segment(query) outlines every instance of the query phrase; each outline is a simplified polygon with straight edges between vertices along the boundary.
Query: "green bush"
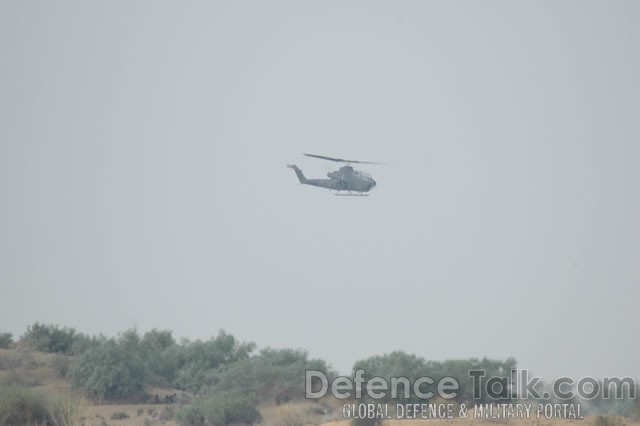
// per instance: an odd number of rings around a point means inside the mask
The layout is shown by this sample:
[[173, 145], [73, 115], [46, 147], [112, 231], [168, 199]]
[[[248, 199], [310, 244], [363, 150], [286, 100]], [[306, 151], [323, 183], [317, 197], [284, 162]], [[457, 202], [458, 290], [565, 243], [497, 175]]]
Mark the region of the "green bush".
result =
[[205, 393], [212, 394], [223, 391], [234, 391], [240, 393], [255, 395], [262, 401], [271, 399], [278, 404], [291, 400], [305, 398], [305, 370], [319, 370], [331, 375], [325, 362], [321, 360], [309, 359], [306, 351], [290, 349], [274, 349], [266, 348], [256, 355], [213, 371], [209, 380], [213, 384], [205, 389]]
[[125, 412], [114, 412], [110, 417], [111, 420], [121, 420], [129, 418], [129, 415]]
[[0, 349], [8, 349], [13, 343], [13, 335], [10, 333], [0, 333]]
[[63, 395], [48, 396], [46, 397], [35, 390], [13, 385], [0, 388], [0, 425], [9, 425], [50, 424], [61, 426], [70, 426], [79, 424], [79, 405], [78, 401]]
[[82, 354], [90, 349], [97, 347], [106, 342], [108, 339], [102, 335], [98, 336], [89, 336], [85, 334], [81, 333], [76, 333], [74, 336], [72, 345], [71, 350], [71, 355], [77, 356]]
[[80, 353], [72, 369], [73, 384], [92, 399], [130, 397], [143, 391], [144, 385], [166, 386], [171, 385], [180, 389], [198, 392], [208, 381], [213, 371], [223, 365], [247, 358], [255, 346], [250, 343], [242, 343], [223, 331], [207, 341], [183, 342], [177, 344], [170, 331], [154, 329], [146, 333], [141, 338], [135, 330], [128, 330], [115, 339], [94, 338], [90, 339], [83, 335], [76, 335], [73, 351]]
[[185, 426], [198, 426], [206, 424], [206, 416], [202, 407], [201, 404], [195, 404], [186, 405], [179, 408], [176, 413], [176, 420], [180, 425]]
[[57, 426], [75, 426], [81, 423], [80, 420], [80, 405], [79, 401], [71, 397], [61, 394], [56, 394], [47, 397], [46, 400], [47, 407], [50, 419], [50, 423]]
[[205, 385], [210, 385], [215, 378], [214, 371], [224, 366], [233, 364], [239, 361], [247, 359], [256, 346], [252, 343], [241, 343], [233, 336], [221, 330], [217, 336], [206, 341], [183, 342], [178, 352], [169, 353], [174, 359], [174, 365], [178, 367], [175, 371], [175, 378], [170, 382], [176, 387], [182, 390], [187, 390], [198, 394]]
[[72, 348], [74, 341], [75, 333], [75, 329], [64, 327], [64, 328], [54, 325], [36, 323], [27, 328], [27, 332], [20, 339], [37, 351], [53, 353], [71, 354]]
[[86, 396], [95, 400], [126, 398], [143, 394], [146, 375], [144, 361], [131, 345], [131, 336], [123, 336], [118, 341], [112, 339], [95, 348], [90, 349], [79, 357], [74, 364], [71, 373], [73, 386], [83, 391]]
[[[396, 351], [385, 355], [372, 357], [356, 362], [353, 368], [353, 373], [359, 369], [364, 369], [364, 383], [372, 377], [377, 376], [389, 380], [390, 377], [407, 377], [412, 384], [417, 378], [425, 376], [433, 378], [436, 383], [442, 378], [447, 376], [456, 378], [461, 386], [455, 401], [459, 402], [474, 401], [472, 382], [469, 370], [484, 370], [486, 377], [508, 377], [510, 371], [516, 367], [516, 359], [510, 358], [505, 360], [479, 359], [468, 359], [437, 361], [430, 361], [420, 357], [400, 351]], [[505, 402], [509, 400], [510, 395], [506, 395], [500, 399], [491, 399], [484, 392], [481, 399], [474, 402], [490, 403]], [[409, 403], [420, 403], [424, 402], [412, 392], [409, 399], [398, 398], [398, 402]], [[392, 402], [390, 394], [381, 402]]]
[[262, 417], [257, 408], [257, 401], [249, 396], [236, 393], [226, 393], [222, 392], [204, 399], [200, 399], [189, 405], [183, 406], [176, 414], [176, 419], [179, 424], [185, 426], [196, 426], [206, 424], [217, 426], [223, 426], [234, 423], [241, 423], [252, 424], [261, 421]]
[[150, 331], [145, 333], [142, 339], [142, 344], [148, 348], [155, 351], [161, 351], [176, 345], [176, 342], [172, 335], [172, 332], [169, 330], [163, 330], [153, 329]]
[[56, 371], [59, 377], [66, 378], [72, 366], [73, 358], [62, 355], [55, 355], [51, 360], [50, 364], [52, 368]]
[[160, 413], [158, 417], [160, 421], [170, 421], [174, 419], [175, 417], [175, 408], [172, 406], [165, 406], [163, 410]]
[[45, 423], [49, 421], [49, 415], [46, 404], [42, 395], [31, 390], [17, 385], [11, 385], [0, 388], [0, 424], [5, 425], [12, 425], [36, 423]]

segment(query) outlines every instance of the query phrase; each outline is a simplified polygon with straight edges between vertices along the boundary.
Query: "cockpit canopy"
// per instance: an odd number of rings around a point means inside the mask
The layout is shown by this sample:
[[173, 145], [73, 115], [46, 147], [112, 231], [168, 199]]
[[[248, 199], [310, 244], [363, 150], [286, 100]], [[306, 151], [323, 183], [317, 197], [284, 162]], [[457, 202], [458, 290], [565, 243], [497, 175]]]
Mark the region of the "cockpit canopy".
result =
[[373, 179], [371, 175], [367, 173], [360, 171], [354, 171], [355, 174], [361, 178], [366, 179]]
[[364, 172], [355, 170], [350, 166], [342, 166], [339, 170], [327, 173], [327, 176], [332, 179], [336, 179], [341, 180], [350, 179], [354, 178], [359, 179], [373, 181], [372, 176]]

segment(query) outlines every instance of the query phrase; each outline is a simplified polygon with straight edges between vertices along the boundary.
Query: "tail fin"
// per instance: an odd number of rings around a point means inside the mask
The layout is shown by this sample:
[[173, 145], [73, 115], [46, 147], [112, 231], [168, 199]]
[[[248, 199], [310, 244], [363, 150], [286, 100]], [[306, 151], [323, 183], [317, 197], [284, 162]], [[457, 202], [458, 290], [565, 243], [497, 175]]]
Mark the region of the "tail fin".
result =
[[299, 168], [295, 165], [287, 165], [287, 167], [292, 168], [295, 172], [301, 184], [302, 183], [306, 183], [307, 180], [300, 168]]

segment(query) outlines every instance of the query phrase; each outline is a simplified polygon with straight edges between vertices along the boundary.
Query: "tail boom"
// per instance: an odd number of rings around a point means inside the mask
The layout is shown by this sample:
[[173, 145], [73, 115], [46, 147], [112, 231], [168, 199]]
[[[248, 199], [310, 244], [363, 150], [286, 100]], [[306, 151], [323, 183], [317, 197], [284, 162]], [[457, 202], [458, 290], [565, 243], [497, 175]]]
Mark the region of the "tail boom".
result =
[[304, 184], [308, 182], [308, 180], [304, 175], [301, 169], [295, 165], [287, 165], [287, 167], [292, 168], [295, 172], [300, 182]]

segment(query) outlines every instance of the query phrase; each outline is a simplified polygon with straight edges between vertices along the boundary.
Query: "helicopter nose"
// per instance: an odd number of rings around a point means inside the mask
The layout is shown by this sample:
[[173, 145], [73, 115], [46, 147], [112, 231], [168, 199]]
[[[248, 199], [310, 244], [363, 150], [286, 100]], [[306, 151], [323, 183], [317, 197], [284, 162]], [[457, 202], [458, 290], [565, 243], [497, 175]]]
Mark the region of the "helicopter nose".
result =
[[372, 179], [371, 182], [371, 187], [377, 186], [376, 185], [376, 181]]

